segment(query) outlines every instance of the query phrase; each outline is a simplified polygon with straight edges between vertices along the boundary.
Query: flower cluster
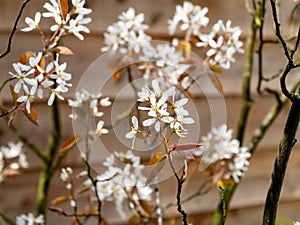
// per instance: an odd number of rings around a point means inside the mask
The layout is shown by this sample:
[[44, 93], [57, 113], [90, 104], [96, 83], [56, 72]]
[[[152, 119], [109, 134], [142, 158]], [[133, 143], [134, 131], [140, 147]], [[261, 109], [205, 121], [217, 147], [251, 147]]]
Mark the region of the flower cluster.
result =
[[[172, 133], [176, 133], [179, 137], [185, 137], [189, 131], [182, 126], [185, 124], [193, 124], [194, 120], [189, 116], [189, 112], [185, 109], [184, 110], [184, 105], [187, 104], [188, 100], [187, 98], [182, 98], [178, 100], [175, 100], [176, 95], [175, 86], [170, 88], [163, 92], [160, 87], [157, 79], [152, 80], [152, 81], [152, 88], [150, 89], [147, 85], [142, 88], [141, 92], [137, 92], [139, 97], [138, 101], [147, 105], [145, 106], [139, 106], [138, 109], [144, 111], [148, 111], [147, 115], [150, 117], [146, 119], [141, 123], [145, 127], [149, 127], [154, 125], [154, 130], [159, 133], [168, 125], [172, 131]], [[126, 134], [126, 138], [135, 138], [137, 134], [142, 133], [138, 128], [138, 121], [136, 117], [133, 117], [132, 120], [133, 126], [131, 131]]]
[[178, 51], [175, 46], [168, 43], [165, 44], [159, 44], [154, 47], [152, 45], [146, 48], [143, 48], [143, 54], [138, 59], [143, 62], [138, 68], [143, 72], [143, 76], [146, 80], [150, 77], [160, 77], [162, 81], [161, 84], [166, 83], [166, 81], [172, 85], [178, 85], [180, 76], [190, 68], [190, 64], [184, 63], [185, 59], [182, 51]]
[[[58, 33], [58, 38], [69, 33], [77, 37], [78, 39], [83, 40], [84, 38], [80, 32], [90, 33], [89, 29], [85, 25], [91, 22], [91, 18], [85, 16], [91, 13], [92, 10], [84, 7], [85, 3], [85, 0], [72, 0], [72, 9], [65, 14], [61, 9], [60, 2], [56, 0], [50, 0], [50, 2], [45, 3], [44, 8], [48, 11], [43, 13], [37, 12], [34, 19], [27, 17], [25, 19], [26, 24], [27, 22], [28, 27], [21, 29], [22, 31], [26, 32], [34, 30], [40, 30], [39, 25], [41, 19], [41, 15], [46, 18], [54, 18], [55, 24], [50, 27], [50, 31]], [[52, 45], [56, 44], [58, 40], [57, 37], [55, 41]]]
[[30, 113], [31, 103], [35, 100], [36, 96], [41, 99], [44, 95], [44, 90], [48, 90], [50, 94], [48, 101], [48, 105], [52, 105], [56, 97], [61, 100], [65, 98], [60, 94], [66, 93], [72, 85], [71, 83], [67, 83], [71, 80], [72, 76], [71, 74], [66, 72], [67, 63], [59, 64], [59, 56], [52, 62], [48, 62], [47, 66], [45, 63], [46, 58], [44, 57], [42, 52], [32, 53], [34, 52], [28, 52], [28, 62], [24, 64], [20, 62], [13, 64], [14, 72], [8, 73], [14, 78], [18, 80], [14, 86], [14, 93], [22, 94], [17, 98], [17, 102], [24, 105], [28, 113]]
[[176, 7], [176, 11], [174, 17], [170, 20], [168, 22], [169, 27], [168, 25], [169, 32], [171, 35], [175, 33], [176, 30], [178, 25], [181, 24], [180, 29], [180, 30], [185, 31], [187, 30], [194, 35], [198, 35], [200, 31], [198, 30], [202, 27], [206, 27], [209, 22], [209, 18], [205, 16], [208, 12], [208, 8], [206, 7], [202, 8], [198, 5], [194, 6], [191, 2], [185, 1], [181, 7], [181, 5], [177, 5]]
[[9, 141], [7, 146], [1, 146], [0, 149], [0, 183], [5, 179], [3, 178], [10, 176], [17, 175], [19, 170], [23, 168], [27, 168], [28, 166], [27, 158], [23, 151], [23, 144], [20, 142], [16, 143], [10, 142]]
[[240, 147], [240, 142], [236, 139], [232, 139], [232, 130], [227, 130], [227, 126], [224, 124], [217, 128], [213, 128], [207, 135], [202, 137], [202, 146], [194, 152], [194, 156], [200, 156], [203, 163], [209, 166], [213, 173], [215, 168], [219, 171], [223, 171], [222, 179], [227, 179], [231, 178], [237, 183], [247, 169], [249, 164], [249, 158], [251, 157], [251, 153], [248, 152], [246, 147]]
[[[28, 26], [20, 30], [26, 32], [34, 30], [39, 30], [42, 36], [42, 39], [44, 50], [40, 52], [27, 52], [21, 56], [19, 62], [13, 64], [14, 72], [10, 72], [11, 77], [17, 81], [14, 87], [14, 92], [21, 95], [16, 100], [17, 104], [24, 108], [29, 114], [31, 110], [31, 104], [37, 96], [39, 98], [43, 98], [43, 94], [44, 90], [48, 90], [50, 94], [48, 101], [48, 105], [52, 105], [56, 97], [57, 99], [64, 100], [62, 94], [67, 92], [72, 85], [70, 82], [72, 75], [66, 72], [67, 63], [59, 64], [59, 55], [62, 54], [71, 55], [72, 51], [65, 47], [57, 45], [62, 36], [69, 34], [73, 34], [81, 40], [85, 39], [80, 32], [88, 32], [90, 31], [84, 26], [92, 20], [89, 18], [84, 17], [91, 13], [91, 9], [84, 8], [85, 0], [72, 0], [72, 9], [62, 8], [60, 1], [54, 0], [50, 0], [50, 2], [45, 3], [44, 8], [48, 11], [43, 13], [37, 12], [34, 19], [27, 17], [24, 19]], [[42, 16], [47, 18], [49, 17], [54, 19], [56, 23], [50, 29], [53, 33], [52, 38], [46, 39], [39, 25]], [[57, 55], [54, 57], [53, 51]]]
[[237, 52], [242, 53], [244, 52], [242, 48], [243, 43], [239, 40], [241, 33], [241, 29], [238, 27], [231, 27], [231, 20], [227, 21], [225, 25], [222, 20], [219, 20], [212, 28], [211, 32], [208, 34], [202, 34], [198, 35], [200, 42], [197, 43], [196, 46], [201, 47], [206, 47], [210, 48], [206, 53], [207, 56], [211, 65], [218, 66], [225, 69], [230, 69], [230, 62], [235, 62], [233, 55]]
[[[144, 168], [140, 161], [140, 157], [134, 155], [130, 150], [126, 152], [115, 152], [106, 158], [103, 164], [107, 169], [103, 174], [97, 176], [97, 190], [96, 190], [101, 201], [110, 201], [114, 203], [117, 209], [121, 216], [123, 215], [123, 204], [126, 199], [129, 201], [129, 206], [131, 207], [133, 203], [132, 201], [135, 201], [135, 206], [137, 205], [136, 203], [140, 200], [150, 201], [152, 198], [151, 194], [152, 190], [149, 186], [145, 186], [146, 178], [142, 173]], [[89, 181], [85, 183], [91, 185]]]
[[16, 225], [34, 225], [32, 224], [39, 225], [37, 224], [41, 225], [44, 225], [44, 217], [43, 215], [39, 215], [35, 217], [32, 213], [30, 213], [27, 215], [23, 214], [17, 217], [16, 220]]
[[149, 42], [152, 38], [143, 32], [148, 29], [148, 25], [143, 24], [144, 20], [144, 14], [141, 13], [136, 15], [134, 8], [129, 8], [127, 12], [123, 12], [119, 17], [119, 21], [109, 26], [104, 34], [105, 39], [104, 41], [106, 46], [101, 49], [104, 52], [111, 50], [115, 50], [119, 49], [120, 53], [124, 55], [131, 55], [134, 53], [140, 53], [141, 48], [149, 46]]
[[[84, 89], [79, 92], [75, 92], [75, 97], [73, 100], [71, 99], [68, 100], [68, 104], [73, 108], [73, 112], [68, 116], [72, 119], [75, 120], [78, 118], [78, 114], [77, 110], [86, 110], [85, 114], [86, 113], [87, 113], [92, 116], [98, 118], [102, 117], [105, 114], [101, 111], [99, 111], [99, 107], [107, 107], [111, 105], [111, 102], [108, 97], [102, 97], [102, 93], [99, 93], [95, 95], [90, 93]], [[100, 120], [99, 120], [97, 124], [97, 127], [95, 132], [99, 137], [103, 134], [107, 134], [108, 130], [104, 127], [104, 121]]]

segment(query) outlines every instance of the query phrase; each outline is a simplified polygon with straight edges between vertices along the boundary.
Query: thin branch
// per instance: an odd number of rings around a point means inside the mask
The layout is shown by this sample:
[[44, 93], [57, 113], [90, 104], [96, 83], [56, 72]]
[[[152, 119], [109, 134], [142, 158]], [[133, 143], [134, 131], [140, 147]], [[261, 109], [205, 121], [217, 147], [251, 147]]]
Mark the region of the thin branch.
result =
[[177, 210], [182, 216], [182, 221], [183, 225], [188, 225], [189, 223], [187, 221], [187, 214], [184, 210], [183, 211], [181, 198], [182, 188], [185, 181], [185, 179], [180, 178], [176, 172], [176, 171], [172, 162], [170, 156], [168, 156], [168, 160], [173, 173], [175, 176], [177, 180], [177, 193], [176, 197], [177, 201]]
[[97, 207], [98, 221], [98, 225], [101, 225], [103, 219], [101, 211], [102, 207], [102, 202], [101, 202], [99, 194], [97, 190], [97, 186], [98, 180], [93, 178], [91, 173], [91, 169], [90, 165], [87, 160], [83, 160], [85, 161], [85, 164], [87, 168], [88, 175], [87, 175], [88, 177], [91, 181], [95, 191], [95, 195], [97, 200]]
[[10, 78], [9, 78], [2, 83], [0, 87], [0, 93], [1, 93], [6, 84], [11, 81], [17, 78], [12, 77]]
[[[185, 198], [181, 200], [182, 205], [183, 204], [188, 202], [199, 196], [201, 196], [207, 193], [208, 193], [211, 188], [209, 187], [205, 189], [206, 185], [207, 185], [207, 181], [205, 181], [205, 183], [204, 181], [197, 190], [197, 191], [193, 193]], [[170, 208], [171, 207], [177, 206], [178, 205], [174, 203], [170, 203], [168, 204], [164, 207], [164, 211]]]
[[40, 174], [37, 193], [37, 213], [39, 214], [46, 215], [47, 209], [47, 203], [49, 190], [51, 181], [54, 173], [53, 166], [59, 147], [58, 143], [59, 143], [61, 136], [61, 130], [60, 115], [59, 104], [57, 99], [55, 99], [51, 108], [51, 113], [52, 131], [49, 138], [46, 150], [46, 155], [47, 161], [43, 163], [43, 166]]
[[66, 217], [84, 217], [99, 216], [98, 213], [82, 213], [76, 214], [72, 213], [68, 213], [59, 208], [53, 207], [49, 207], [49, 210], [57, 213]]
[[8, 42], [7, 48], [5, 52], [0, 54], [0, 59], [6, 56], [11, 50], [12, 40], [15, 33], [16, 32], [18, 23], [22, 15], [23, 11], [26, 6], [31, 0], [24, 0], [22, 4], [17, 17], [14, 23], [14, 25], [9, 37]]
[[272, 0], [270, 0], [272, 10], [273, 20], [275, 25], [275, 29], [276, 35], [278, 38], [283, 48], [284, 52], [285, 55], [288, 60], [289, 64], [293, 64], [293, 61], [291, 56], [290, 56], [288, 48], [286, 43], [284, 39], [281, 34], [280, 27], [280, 23], [279, 23], [277, 11], [276, 6], [276, 1]]
[[21, 132], [18, 128], [13, 125], [12, 124], [9, 128], [13, 131], [16, 136], [26, 145], [28, 146], [30, 150], [34, 152], [41, 160], [45, 162], [47, 161], [47, 157], [45, 153], [35, 145], [22, 133]]
[[292, 103], [287, 120], [285, 126], [282, 139], [279, 146], [279, 150], [275, 160], [269, 188], [266, 199], [263, 218], [263, 225], [275, 225], [277, 210], [278, 203], [285, 174], [288, 163], [289, 158], [293, 147], [296, 142], [295, 136], [297, 131], [300, 117], [300, 101], [296, 101]]
[[0, 118], [5, 117], [17, 110], [19, 107], [19, 105], [16, 105], [14, 106], [8, 110], [3, 108], [2, 109], [2, 113], [0, 114]]
[[1, 210], [0, 211], [0, 216], [7, 224], [11, 225], [15, 225], [15, 222], [10, 218]]
[[296, 42], [294, 48], [291, 52], [291, 58], [293, 58], [295, 53], [296, 53], [299, 45], [300, 39], [300, 27], [299, 25], [298, 32]]

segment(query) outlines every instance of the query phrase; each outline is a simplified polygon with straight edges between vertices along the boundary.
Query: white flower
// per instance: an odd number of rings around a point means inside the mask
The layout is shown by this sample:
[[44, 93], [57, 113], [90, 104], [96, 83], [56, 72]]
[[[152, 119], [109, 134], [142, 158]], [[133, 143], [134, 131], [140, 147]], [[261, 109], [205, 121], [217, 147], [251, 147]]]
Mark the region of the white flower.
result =
[[69, 25], [64, 26], [65, 29], [69, 31], [68, 32], [73, 34], [75, 36], [80, 40], [83, 41], [84, 39], [84, 37], [80, 32], [90, 33], [90, 30], [82, 24], [85, 24], [90, 22], [92, 20], [86, 19], [82, 18], [84, 17], [78, 16], [74, 19], [69, 20]]
[[126, 133], [125, 137], [128, 139], [133, 139], [132, 142], [132, 149], [134, 148], [134, 144], [137, 134], [141, 132], [140, 131], [138, 127], [138, 118], [137, 120], [136, 116], [132, 116], [131, 121], [132, 119], [132, 124], [133, 126], [131, 127], [131, 131], [127, 133]]
[[37, 88], [37, 86], [35, 86], [31, 87], [30, 92], [27, 87], [28, 86], [23, 86], [24, 90], [24, 91], [26, 95], [22, 96], [20, 96], [17, 100], [17, 102], [24, 103], [25, 103], [27, 112], [30, 113], [31, 102], [34, 100], [35, 95]]
[[23, 214], [17, 217], [16, 220], [16, 225], [34, 225], [38, 224], [43, 225], [44, 223], [44, 216], [42, 215], [40, 215], [36, 217], [34, 217], [32, 213], [30, 213], [27, 215]]
[[97, 124], [96, 134], [99, 136], [101, 136], [103, 134], [107, 134], [109, 132], [108, 129], [104, 128], [103, 129], [104, 123], [105, 122], [100, 120]]
[[53, 79], [55, 79], [57, 84], [65, 86], [65, 85], [70, 87], [71, 85], [72, 84], [68, 84], [67, 81], [70, 81], [72, 77], [73, 76], [69, 73], [65, 72], [67, 65], [67, 64], [65, 61], [63, 64], [59, 65], [58, 61], [58, 57], [54, 62], [55, 74], [50, 74], [49, 77]]
[[109, 97], [104, 97], [106, 98], [102, 98], [99, 103], [102, 107], [107, 107], [111, 105], [111, 101], [110, 101]]
[[125, 56], [130, 57], [134, 53], [139, 53], [141, 48], [145, 48], [149, 46], [149, 42], [152, 38], [143, 32], [149, 27], [143, 23], [144, 19], [144, 15], [140, 14], [136, 15], [133, 8], [129, 8], [128, 11], [122, 13], [119, 17], [120, 20], [112, 25], [108, 26], [107, 30], [104, 34], [105, 41], [105, 46], [101, 50], [104, 52], [110, 50], [117, 50], [119, 47], [119, 52]]
[[40, 12], [36, 12], [34, 20], [28, 17], [25, 18], [25, 22], [27, 23], [28, 27], [21, 29], [21, 31], [26, 32], [33, 31], [31, 30], [38, 29], [39, 27], [39, 23], [41, 18], [41, 14]]
[[37, 81], [33, 78], [28, 78], [29, 75], [33, 74], [35, 70], [31, 68], [31, 67], [18, 62], [19, 63], [13, 63], [13, 67], [16, 73], [17, 74], [9, 72], [10, 76], [11, 74], [13, 78], [17, 78], [18, 80], [14, 87], [14, 92], [19, 93], [22, 87], [23, 85], [23, 88], [24, 92], [27, 87], [27, 85], [35, 86], [37, 85]]
[[58, 85], [55, 89], [51, 89], [51, 93], [47, 103], [49, 106], [52, 105], [55, 99], [55, 97], [59, 98], [60, 100], [64, 100], [63, 96], [59, 95], [62, 93], [66, 93], [68, 90], [68, 88], [63, 85]]
[[43, 54], [42, 52], [38, 52], [37, 55], [35, 55], [29, 58], [29, 64], [32, 68], [39, 67], [39, 64], [42, 58]]
[[205, 15], [207, 14], [208, 10], [206, 7], [202, 8], [199, 6], [194, 6], [191, 2], [185, 1], [181, 7], [181, 5], [177, 5], [176, 7], [176, 11], [174, 16], [173, 19], [169, 20], [168, 23], [169, 32], [171, 35], [175, 33], [176, 30], [178, 25], [181, 24], [180, 29], [184, 31], [185, 30], [189, 30], [193, 33], [192, 34], [196, 35], [201, 32], [198, 30], [202, 27], [206, 27], [209, 22], [209, 20]]
[[[108, 169], [102, 174], [97, 176], [97, 186], [96, 190], [99, 196], [101, 201], [109, 201], [113, 202], [116, 207], [119, 214], [124, 216], [123, 208], [124, 208], [123, 204], [125, 200], [129, 197], [128, 193], [132, 193], [131, 201], [138, 201], [141, 199], [148, 201], [150, 201], [152, 196], [151, 195], [153, 191], [149, 186], [145, 187], [146, 177], [142, 173], [144, 166], [140, 164], [140, 157], [134, 155], [130, 150], [126, 152], [115, 152], [107, 157], [103, 165]], [[122, 162], [121, 164], [117, 162]]]
[[7, 147], [5, 146], [1, 146], [0, 148], [0, 152], [2, 152], [3, 157], [7, 158], [8, 159], [14, 158], [19, 156], [20, 155], [22, 151], [23, 143], [21, 142], [14, 143], [12, 142], [8, 142], [8, 146]]
[[92, 11], [93, 10], [84, 7], [85, 3], [85, 0], [72, 0], [73, 8], [73, 10], [75, 14], [84, 15], [90, 14]]
[[131, 127], [131, 131], [127, 133], [125, 137], [129, 139], [131, 139], [135, 137], [139, 132], [138, 125], [138, 118], [137, 120], [136, 116], [132, 116], [132, 124], [133, 126]]
[[292, 223], [294, 224], [292, 225], [300, 225], [300, 222], [296, 221]]
[[62, 18], [60, 10], [60, 7], [57, 1], [55, 0], [50, 0], [50, 3], [45, 3], [43, 7], [47, 10], [49, 11], [42, 14], [45, 17], [50, 17], [54, 18], [55, 22], [59, 25], [62, 24]]
[[157, 77], [158, 74], [163, 80], [160, 81], [161, 85], [168, 86], [176, 85], [181, 74], [182, 74], [191, 66], [183, 63], [185, 59], [183, 55], [183, 51], [177, 51], [174, 45], [167, 44], [159, 44], [154, 47], [153, 46], [143, 47], [143, 54], [138, 58], [144, 63], [138, 68], [145, 71], [143, 75], [145, 79], [148, 79], [150, 75]]
[[200, 41], [195, 46], [202, 47], [210, 47], [206, 54], [208, 56], [210, 64], [219, 66], [225, 69], [229, 69], [232, 62], [236, 62], [233, 56], [236, 52], [242, 53], [244, 52], [242, 48], [243, 43], [239, 39], [242, 30], [238, 27], [231, 27], [231, 22], [230, 20], [226, 22], [226, 26], [222, 20], [218, 20], [218, 22], [214, 25], [210, 34], [199, 34], [198, 37]]

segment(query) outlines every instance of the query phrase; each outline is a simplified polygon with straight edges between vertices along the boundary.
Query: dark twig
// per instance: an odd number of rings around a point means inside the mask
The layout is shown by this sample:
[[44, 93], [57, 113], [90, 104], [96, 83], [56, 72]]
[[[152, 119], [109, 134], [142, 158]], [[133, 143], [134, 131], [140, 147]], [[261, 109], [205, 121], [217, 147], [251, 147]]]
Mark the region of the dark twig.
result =
[[259, 2], [261, 5], [261, 9], [257, 15], [257, 17], [259, 17], [260, 24], [259, 31], [259, 37], [260, 43], [259, 41], [258, 56], [258, 76], [259, 74], [258, 81], [257, 90], [258, 94], [261, 94], [261, 86], [263, 79], [263, 53], [262, 55], [264, 42], [263, 33], [264, 24], [265, 8], [265, 0], [261, 1], [263, 2]]
[[176, 197], [177, 201], [177, 210], [182, 216], [182, 222], [184, 225], [188, 225], [189, 223], [187, 221], [187, 213], [183, 210], [182, 206], [182, 202], [181, 198], [182, 188], [185, 181], [186, 180], [181, 177], [181, 179], [176, 172], [176, 171], [172, 162], [170, 156], [168, 156], [168, 160], [171, 167], [172, 171], [174, 174], [176, 178], [177, 182], [177, 193]]
[[6, 56], [11, 50], [12, 40], [15, 33], [16, 32], [18, 23], [22, 15], [23, 11], [26, 6], [30, 1], [31, 0], [24, 0], [22, 4], [17, 17], [14, 23], [14, 25], [9, 37], [8, 42], [7, 48], [5, 52], [1, 54], [0, 55], [0, 59]]

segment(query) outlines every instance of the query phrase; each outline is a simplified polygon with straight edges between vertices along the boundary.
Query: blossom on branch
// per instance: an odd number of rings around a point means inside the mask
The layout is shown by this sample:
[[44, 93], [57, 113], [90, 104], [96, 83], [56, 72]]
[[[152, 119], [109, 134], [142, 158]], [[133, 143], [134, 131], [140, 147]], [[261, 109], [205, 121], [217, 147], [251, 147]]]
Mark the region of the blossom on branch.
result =
[[207, 165], [214, 175], [214, 172], [218, 173], [223, 170], [222, 179], [226, 179], [233, 178], [234, 182], [238, 183], [240, 178], [248, 168], [249, 162], [249, 158], [251, 157], [251, 153], [248, 151], [247, 147], [240, 147], [240, 142], [236, 139], [232, 139], [232, 130], [227, 130], [227, 126], [224, 124], [219, 127], [213, 129], [205, 136], [202, 137], [202, 146], [195, 151], [193, 155], [201, 157], [202, 162]]
[[27, 215], [23, 214], [17, 217], [16, 220], [16, 225], [44, 225], [44, 217], [43, 215], [39, 215], [35, 217], [32, 213], [28, 213]]
[[190, 2], [186, 1], [184, 1], [183, 5], [177, 5], [176, 7], [176, 11], [174, 17], [170, 20], [168, 22], [168, 26], [169, 32], [171, 35], [175, 33], [179, 24], [181, 24], [180, 29], [181, 30], [183, 31], [188, 30], [194, 35], [198, 35], [200, 31], [198, 30], [202, 27], [206, 27], [209, 22], [209, 18], [206, 15], [208, 11], [207, 7], [202, 8], [198, 5], [194, 5]]
[[135, 53], [139, 53], [141, 49], [149, 46], [149, 42], [152, 38], [143, 32], [149, 27], [147, 25], [143, 24], [144, 20], [144, 14], [141, 13], [136, 15], [134, 8], [130, 8], [125, 12], [118, 16], [119, 21], [109, 26], [108, 26], [107, 30], [104, 34], [104, 38], [105, 46], [101, 50], [104, 52], [111, 50], [115, 50], [119, 49], [121, 54], [129, 56]]
[[12, 142], [8, 142], [7, 146], [0, 146], [0, 183], [4, 181], [5, 178], [10, 176], [17, 175], [19, 170], [23, 168], [28, 168], [28, 163], [27, 158], [24, 152], [23, 151], [23, 143], [21, 142], [14, 143]]
[[25, 18], [25, 22], [27, 23], [28, 27], [21, 29], [21, 31], [26, 32], [33, 31], [31, 30], [39, 29], [39, 25], [41, 18], [41, 14], [40, 12], [36, 12], [34, 20], [28, 17]]
[[227, 21], [225, 25], [223, 20], [219, 20], [213, 27], [211, 33], [207, 34], [199, 34], [198, 37], [200, 41], [195, 45], [199, 47], [204, 47], [211, 48], [207, 51], [206, 55], [208, 58], [210, 64], [214, 66], [218, 66], [225, 69], [229, 69], [232, 62], [236, 62], [233, 56], [236, 52], [240, 53], [244, 52], [242, 48], [243, 44], [239, 39], [242, 30], [238, 27], [231, 27], [231, 20]]

